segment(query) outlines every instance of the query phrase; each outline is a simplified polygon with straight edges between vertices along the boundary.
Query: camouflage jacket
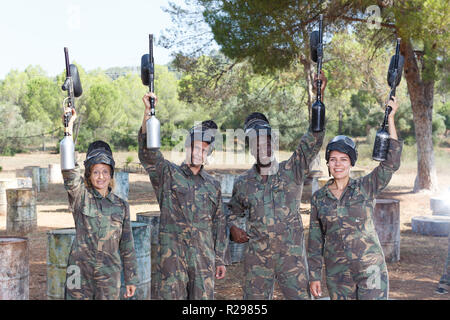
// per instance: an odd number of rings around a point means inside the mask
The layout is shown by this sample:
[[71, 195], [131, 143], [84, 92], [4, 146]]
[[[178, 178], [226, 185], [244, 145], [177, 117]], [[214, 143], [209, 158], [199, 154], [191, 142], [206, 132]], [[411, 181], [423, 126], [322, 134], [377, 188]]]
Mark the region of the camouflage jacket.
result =
[[362, 261], [368, 253], [383, 254], [372, 218], [374, 206], [373, 202], [376, 197], [388, 184], [393, 174], [399, 168], [403, 143], [390, 138], [390, 145], [387, 158], [369, 174], [358, 179], [350, 179], [348, 185], [338, 200], [327, 187], [335, 181], [331, 178], [326, 184], [314, 194], [311, 200], [311, 207], [310, 226], [308, 246], [308, 261], [311, 281], [321, 280], [322, 262], [322, 256], [325, 260], [325, 265], [330, 258], [334, 260], [341, 257], [351, 260]]
[[184, 163], [180, 166], [165, 160], [159, 149], [149, 149], [145, 147], [146, 135], [139, 131], [139, 160], [148, 173], [160, 207], [160, 238], [168, 237], [177, 242], [184, 242], [189, 246], [198, 248], [205, 256], [215, 258], [215, 266], [224, 265], [225, 251], [227, 247], [226, 228], [226, 219], [222, 207], [222, 200], [220, 183], [207, 173], [202, 167], [198, 175], [194, 175], [188, 165]]
[[250, 243], [260, 240], [278, 238], [282, 236], [282, 242], [297, 244], [301, 241], [300, 237], [303, 227], [301, 217], [299, 212], [303, 183], [309, 172], [310, 163], [320, 150], [324, 138], [325, 130], [319, 133], [313, 133], [310, 129], [302, 138], [296, 150], [289, 159], [278, 164], [274, 161], [274, 167], [279, 169], [269, 176], [265, 184], [262, 180], [262, 176], [257, 171], [256, 164], [246, 172], [238, 177], [234, 183], [232, 197], [229, 204], [231, 211], [229, 218], [229, 225], [239, 227], [236, 219], [248, 210], [247, 232], [250, 238]]
[[85, 263], [91, 265], [102, 274], [106, 274], [110, 271], [115, 272], [121, 270], [123, 265], [125, 285], [137, 285], [139, 280], [137, 274], [137, 263], [131, 226], [129, 207], [128, 203], [120, 198], [110, 191], [106, 197], [102, 197], [98, 191], [90, 187], [86, 187], [80, 173], [80, 168], [77, 163], [74, 170], [62, 170], [64, 185], [69, 197], [69, 204], [74, 217], [76, 232], [76, 238], [73, 244], [69, 264], [74, 262]]

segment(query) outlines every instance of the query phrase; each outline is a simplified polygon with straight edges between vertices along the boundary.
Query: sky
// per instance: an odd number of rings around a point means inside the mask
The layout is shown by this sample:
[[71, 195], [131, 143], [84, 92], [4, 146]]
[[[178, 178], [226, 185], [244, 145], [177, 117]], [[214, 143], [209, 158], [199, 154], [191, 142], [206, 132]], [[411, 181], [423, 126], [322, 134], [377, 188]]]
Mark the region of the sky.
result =
[[[68, 47], [70, 62], [75, 61], [87, 71], [98, 68], [106, 69], [110, 67], [139, 66], [142, 54], [148, 53], [148, 35], [153, 32], [156, 42], [164, 29], [173, 27], [169, 14], [163, 12], [162, 7], [168, 7], [168, 0], [55, 0], [9, 0], [0, 2], [0, 80], [4, 78], [13, 68], [22, 71], [29, 65], [40, 65], [50, 77], [65, 71], [64, 47]], [[171, 51], [155, 45], [154, 50], [155, 64], [165, 64], [171, 60]], [[183, 0], [171, 0], [182, 4]]]

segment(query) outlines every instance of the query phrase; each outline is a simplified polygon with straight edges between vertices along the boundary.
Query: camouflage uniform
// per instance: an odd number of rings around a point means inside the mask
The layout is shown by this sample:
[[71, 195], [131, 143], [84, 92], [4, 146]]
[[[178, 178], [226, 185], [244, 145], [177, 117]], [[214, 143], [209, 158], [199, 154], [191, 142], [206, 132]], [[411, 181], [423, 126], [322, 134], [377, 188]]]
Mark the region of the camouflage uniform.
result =
[[439, 288], [442, 288], [448, 291], [450, 288], [450, 235], [449, 233], [448, 240], [448, 254], [444, 269], [443, 274], [439, 282]]
[[[137, 263], [131, 226], [129, 208], [128, 203], [117, 196], [110, 191], [104, 199], [98, 191], [90, 187], [86, 187], [80, 173], [80, 168], [77, 163], [74, 170], [62, 170], [64, 184], [69, 196], [69, 203], [75, 221], [76, 237], [69, 256], [65, 295], [65, 299], [81, 299], [85, 300], [94, 299], [119, 299], [121, 281], [120, 277], [123, 265], [124, 276], [126, 285], [138, 285]], [[77, 266], [81, 277], [81, 286], [74, 289], [70, 281], [72, 277], [71, 266]]]
[[322, 272], [322, 255], [325, 263], [327, 286], [331, 299], [388, 299], [388, 275], [384, 255], [374, 225], [372, 217], [373, 211], [373, 202], [377, 195], [386, 187], [395, 171], [399, 169], [402, 146], [402, 142], [390, 138], [390, 147], [388, 151], [387, 159], [366, 176], [355, 180], [350, 178], [349, 183], [338, 201], [328, 188], [335, 180], [330, 179], [325, 186], [317, 191], [311, 199], [311, 207], [310, 228], [308, 246], [308, 261], [310, 273], [310, 281], [320, 281]]
[[229, 218], [229, 224], [238, 227], [237, 219], [248, 209], [248, 223], [247, 227], [249, 240], [244, 259], [244, 299], [272, 299], [275, 279], [277, 280], [285, 299], [308, 299], [308, 274], [302, 220], [299, 212], [303, 183], [309, 171], [310, 163], [320, 150], [325, 132], [315, 133], [309, 131], [302, 138], [300, 143], [293, 155], [286, 161], [280, 163], [274, 162], [272, 166], [279, 169], [269, 176], [265, 184], [262, 180], [262, 176], [257, 172], [256, 164], [249, 170], [237, 178], [234, 184], [232, 198], [229, 204], [231, 211]]
[[174, 164], [165, 159], [159, 149], [149, 149], [145, 148], [146, 135], [139, 131], [139, 160], [148, 173], [160, 207], [159, 246], [156, 265], [156, 282], [160, 284], [152, 294], [157, 298], [166, 300], [185, 299], [195, 300], [200, 299], [214, 299], [214, 280], [216, 266], [223, 266], [226, 247], [226, 221], [222, 208], [221, 191], [219, 182], [215, 180], [201, 168], [200, 173], [195, 176], [185, 162], [180, 166]]

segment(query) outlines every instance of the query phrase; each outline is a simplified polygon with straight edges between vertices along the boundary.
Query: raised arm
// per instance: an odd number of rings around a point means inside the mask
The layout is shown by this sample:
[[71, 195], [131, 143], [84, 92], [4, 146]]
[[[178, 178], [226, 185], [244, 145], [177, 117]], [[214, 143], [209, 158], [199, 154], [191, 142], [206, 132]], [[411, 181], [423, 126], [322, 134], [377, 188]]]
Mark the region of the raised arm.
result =
[[[81, 176], [81, 171], [79, 165], [75, 161], [75, 168], [67, 170], [61, 170], [64, 182], [64, 187], [68, 193], [69, 207], [74, 214], [78, 210], [74, 210], [79, 207], [84, 190], [84, 182]], [[64, 113], [73, 113], [68, 124], [67, 131], [71, 136], [73, 132], [73, 127], [75, 120], [77, 116], [75, 109], [67, 107], [65, 107]], [[63, 116], [63, 122], [64, 120], [64, 114]], [[72, 156], [75, 157], [75, 155]]]
[[387, 186], [391, 179], [394, 172], [398, 170], [400, 166], [403, 142], [398, 140], [394, 117], [398, 107], [397, 99], [395, 97], [387, 104], [393, 108], [389, 115], [388, 120], [388, 128], [390, 136], [389, 143], [389, 148], [387, 154], [386, 160], [382, 162], [368, 175], [362, 178], [362, 186], [365, 192], [370, 199], [373, 199]]
[[167, 160], [165, 160], [163, 155], [159, 149], [147, 149], [146, 144], [147, 135], [146, 128], [146, 122], [150, 117], [150, 108], [151, 108], [149, 100], [150, 96], [155, 98], [155, 105], [156, 107], [157, 97], [152, 93], [148, 93], [144, 95], [143, 100], [145, 107], [144, 115], [142, 125], [139, 131], [138, 136], [139, 149], [138, 153], [139, 159], [142, 165], [149, 175], [151, 182], [159, 202], [161, 194], [161, 186], [163, 182], [163, 177], [166, 171], [169, 170], [170, 164]]
[[[297, 148], [289, 159], [286, 165], [286, 169], [292, 170], [295, 180], [297, 184], [301, 184], [309, 172], [310, 165], [312, 161], [317, 155], [322, 145], [325, 134], [325, 129], [321, 132], [316, 133], [312, 132], [311, 127], [309, 127], [308, 132], [302, 136], [301, 140]], [[327, 82], [327, 80], [322, 69], [320, 76], [315, 75], [313, 83], [315, 87], [318, 77], [322, 80], [321, 93], [322, 91], [322, 102]]]

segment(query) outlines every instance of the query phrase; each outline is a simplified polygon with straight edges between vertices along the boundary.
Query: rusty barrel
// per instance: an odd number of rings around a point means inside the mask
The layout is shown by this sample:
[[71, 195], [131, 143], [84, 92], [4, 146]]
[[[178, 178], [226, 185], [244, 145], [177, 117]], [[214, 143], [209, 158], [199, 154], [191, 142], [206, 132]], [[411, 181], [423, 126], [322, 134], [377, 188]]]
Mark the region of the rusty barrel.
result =
[[155, 274], [156, 270], [157, 257], [159, 248], [159, 233], [160, 215], [160, 211], [150, 211], [146, 212], [136, 213], [136, 221], [144, 223], [150, 225], [151, 239], [150, 238], [151, 248], [151, 280], [152, 278], [151, 289], [152, 293], [151, 294], [152, 298], [157, 296], [157, 287], [156, 278]]
[[[134, 296], [126, 300], [150, 300], [151, 296], [151, 254], [150, 231], [151, 227], [149, 224], [135, 221], [131, 222], [133, 236], [134, 240], [134, 244], [138, 267], [137, 274], [138, 274], [139, 282]], [[122, 270], [121, 279], [122, 284], [120, 291], [120, 299], [125, 300], [124, 296], [126, 289], [124, 281], [124, 274]]]
[[49, 231], [47, 233], [47, 300], [64, 300], [64, 292], [67, 267], [72, 244], [75, 238], [76, 234], [75, 228], [66, 228]]
[[118, 171], [114, 172], [114, 178], [115, 186], [113, 192], [115, 194], [124, 200], [128, 201], [129, 187], [129, 173], [127, 172], [121, 171]]
[[[236, 263], [240, 262], [243, 260], [246, 248], [248, 243], [239, 243], [235, 242], [230, 239], [228, 245], [228, 252], [225, 258], [225, 262], [227, 265], [227, 262]], [[231, 213], [228, 204], [231, 198], [227, 197], [222, 197], [222, 201], [224, 205], [224, 211], [228, 221], [228, 217]], [[247, 220], [246, 216], [242, 216], [237, 218], [237, 223], [239, 228], [244, 229], [242, 230], [247, 231], [246, 224]], [[229, 235], [229, 229], [227, 223], [227, 235]], [[228, 253], [229, 255], [229, 262], [228, 260]]]
[[0, 300], [29, 300], [29, 258], [28, 239], [25, 238], [0, 236]]
[[400, 259], [400, 210], [399, 201], [394, 199], [376, 199], [375, 202], [373, 218], [377, 234], [384, 253], [386, 262], [398, 262]]
[[39, 180], [40, 190], [42, 191], [46, 191], [48, 190], [49, 176], [49, 169], [47, 168], [39, 168]]
[[36, 195], [34, 189], [30, 188], [20, 188], [16, 189], [7, 189], [7, 233], [10, 235], [25, 235], [34, 231], [37, 227]]

